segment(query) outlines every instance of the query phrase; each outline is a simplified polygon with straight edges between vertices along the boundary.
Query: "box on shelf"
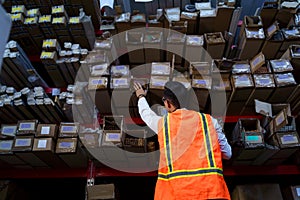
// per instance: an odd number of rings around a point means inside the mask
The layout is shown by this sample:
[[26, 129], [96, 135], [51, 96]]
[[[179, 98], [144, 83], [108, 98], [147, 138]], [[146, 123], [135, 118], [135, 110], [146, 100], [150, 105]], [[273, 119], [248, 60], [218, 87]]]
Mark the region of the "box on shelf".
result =
[[236, 61], [232, 66], [232, 74], [250, 74], [251, 72], [251, 70], [250, 65], [248, 61]]
[[208, 62], [191, 62], [190, 65], [189, 69], [190, 75], [195, 76], [193, 75], [200, 76], [210, 76], [212, 72], [212, 65]]
[[242, 163], [238, 163], [242, 161], [246, 161], [250, 164], [264, 151], [265, 147], [264, 135], [263, 135], [259, 120], [255, 118], [240, 118], [236, 124], [236, 125], [232, 133], [232, 141], [234, 144], [234, 153], [233, 164], [235, 165], [240, 164]]
[[99, 185], [87, 186], [87, 200], [93, 200], [97, 199], [106, 200], [114, 200], [115, 198], [115, 188], [114, 184], [97, 184]]
[[18, 123], [18, 130], [16, 135], [20, 136], [23, 135], [35, 135], [36, 133], [36, 129], [38, 124], [38, 120], [19, 120]]
[[208, 56], [203, 47], [204, 43], [204, 39], [203, 35], [188, 35], [186, 36], [185, 51], [185, 58], [184, 56], [185, 62], [185, 67], [188, 68], [191, 62], [196, 62], [205, 61], [206, 58], [207, 60], [207, 56]]
[[293, 66], [293, 72], [294, 77], [299, 84], [300, 80], [300, 45], [290, 45], [288, 49], [286, 51], [282, 56], [281, 58], [284, 59], [286, 59], [290, 61], [292, 66]]
[[130, 72], [129, 65], [112, 65], [111, 68], [111, 76], [114, 78], [122, 77], [122, 78], [126, 77], [130, 77]]
[[131, 95], [130, 88], [130, 78], [128, 77], [123, 77], [121, 78], [112, 78], [111, 81], [111, 85], [110, 87], [112, 91], [111, 102], [113, 104], [112, 111], [115, 113], [122, 115], [127, 115], [122, 109], [125, 109], [125, 112], [128, 110], [129, 103]]
[[86, 168], [88, 163], [88, 158], [86, 154], [82, 148], [80, 143], [77, 138], [73, 138], [69, 137], [71, 138], [58, 138], [56, 145], [55, 152], [61, 158], [68, 167], [73, 168]]
[[200, 110], [203, 111], [207, 109], [209, 98], [210, 93], [212, 85], [212, 80], [211, 76], [198, 76], [196, 75], [192, 77], [192, 81], [191, 84], [194, 91], [196, 95], [199, 107]]
[[126, 46], [128, 51], [129, 61], [132, 64], [138, 64], [145, 63], [145, 58], [143, 44], [144, 38], [144, 34], [143, 32], [131, 31], [126, 31], [125, 40], [126, 38]]
[[88, 88], [91, 98], [95, 99], [95, 104], [100, 113], [107, 113], [105, 114], [111, 113], [111, 98], [110, 94], [108, 90], [109, 84], [108, 86], [109, 80], [109, 78], [107, 77], [90, 77], [89, 80]]
[[123, 146], [124, 150], [131, 152], [138, 153], [145, 153], [147, 152], [147, 148], [146, 131], [142, 129], [140, 130], [126, 130], [124, 133]]
[[13, 139], [6, 139], [4, 140], [0, 140], [0, 159], [3, 163], [9, 167], [10, 166], [14, 167], [15, 166], [19, 166], [17, 165], [23, 166], [21, 165], [25, 166], [28, 164], [24, 162], [24, 161], [15, 155], [12, 150], [14, 141]]
[[270, 60], [270, 64], [272, 68], [273, 73], [280, 73], [291, 72], [293, 71], [293, 67], [290, 62], [289, 60], [285, 59], [278, 59], [274, 60]]
[[[254, 99], [257, 99], [263, 101], [267, 101], [267, 100], [270, 96], [276, 87], [273, 74], [254, 74], [253, 77], [254, 82], [255, 86], [255, 89], [251, 96], [249, 98], [246, 104], [246, 105], [250, 106], [249, 105], [253, 106], [254, 104]], [[254, 111], [254, 109], [252, 110]], [[254, 114], [256, 113], [252, 113]]]
[[100, 147], [100, 143], [101, 135], [99, 132], [80, 132], [79, 135], [79, 137], [82, 143], [85, 147], [89, 149], [92, 148], [96, 148]]
[[[214, 26], [214, 32], [220, 32], [225, 33], [225, 32], [229, 31], [231, 21], [233, 13], [235, 9], [234, 6], [219, 6], [217, 8], [217, 13], [215, 22]], [[229, 2], [228, 0], [227, 2]], [[228, 5], [228, 3], [226, 4]]]
[[29, 166], [33, 167], [44, 168], [48, 168], [49, 166], [42, 160], [34, 154], [32, 150], [33, 150], [34, 137], [32, 136], [16, 136], [13, 144], [12, 150], [16, 156], [17, 156], [26, 162]]
[[285, 28], [281, 29], [281, 30], [283, 34], [284, 38], [283, 45], [282, 43], [281, 47], [276, 56], [276, 58], [281, 58], [281, 57], [289, 47], [291, 45], [299, 45], [300, 43], [299, 39], [300, 37], [300, 29], [299, 27], [295, 27], [291, 29]]
[[161, 50], [163, 47], [163, 32], [159, 31], [146, 31], [144, 34], [144, 40], [143, 38], [145, 57], [145, 63], [158, 62], [164, 61], [163, 60], [163, 51]]
[[266, 29], [266, 30], [265, 36], [266, 34], [266, 39], [262, 47], [262, 52], [265, 56], [266, 59], [275, 59], [279, 50], [280, 50], [282, 44], [284, 40], [284, 38], [283, 34], [280, 30], [277, 22], [276, 22]]
[[278, 74], [274, 74], [274, 77], [276, 86], [275, 90], [268, 100], [271, 103], [278, 103], [287, 102], [288, 99], [293, 93], [297, 87], [297, 84], [292, 73], [276, 73]]
[[224, 51], [226, 44], [225, 40], [222, 33], [220, 32], [216, 32], [214, 33], [206, 33], [204, 34], [205, 44], [205, 48], [211, 57], [211, 58], [216, 59], [220, 59], [223, 57]]
[[260, 14], [264, 29], [266, 29], [270, 26], [271, 26], [274, 21], [275, 21], [275, 17], [278, 11], [278, 2], [276, 1], [267, 1], [263, 3], [263, 6], [261, 11]]
[[181, 12], [180, 20], [182, 21], [186, 21], [187, 23], [187, 25], [186, 34], [190, 35], [197, 34], [198, 30], [199, 15], [199, 11], [197, 12], [188, 12], [182, 11], [184, 12]]
[[293, 17], [293, 16], [297, 11], [299, 4], [297, 1], [281, 1], [279, 5], [277, 15], [276, 13], [275, 20], [277, 20], [279, 22], [280, 26], [280, 28], [284, 28], [289, 26], [288, 25]]
[[242, 74], [238, 75], [232, 75], [231, 77], [231, 81], [233, 92], [232, 96], [231, 97], [231, 101], [246, 101], [251, 95], [254, 89], [255, 84], [254, 86], [253, 78], [251, 74]]
[[75, 122], [74, 123], [70, 122], [61, 122], [59, 128], [58, 138], [59, 137], [61, 138], [66, 137], [76, 137], [78, 136], [79, 128], [79, 123]]
[[103, 118], [104, 122], [103, 123], [103, 131], [101, 143], [101, 146], [108, 146], [121, 145], [122, 140], [124, 133], [124, 116], [118, 115], [114, 115], [110, 116], [104, 116]]
[[170, 77], [168, 76], [162, 76], [152, 75], [150, 79], [149, 89], [150, 103], [151, 105], [158, 104], [162, 104], [161, 98], [163, 97], [163, 93], [165, 84], [170, 80]]
[[69, 167], [55, 154], [55, 150], [56, 144], [54, 138], [49, 138], [44, 137], [42, 138], [34, 138], [33, 149], [33, 154], [36, 156], [45, 163], [51, 168], [58, 169], [65, 168]]
[[12, 138], [16, 136], [17, 130], [17, 124], [3, 124], [1, 125], [0, 138], [3, 139], [8, 138]]
[[222, 79], [230, 79], [231, 77], [232, 72], [232, 68], [235, 62], [231, 60], [223, 59], [214, 59], [212, 65], [213, 65], [212, 76], [213, 79], [220, 79], [220, 75]]
[[268, 131], [265, 136], [267, 140], [274, 132], [275, 131], [279, 130], [284, 131], [285, 128], [288, 131], [294, 131], [295, 129], [295, 125], [292, 125], [296, 122], [290, 118], [291, 114], [290, 105], [286, 103], [276, 104], [272, 104], [264, 102], [257, 100], [255, 100], [255, 109], [257, 113], [264, 115], [264, 117], [262, 120], [262, 127], [263, 127]]
[[184, 47], [186, 39], [186, 35], [175, 31], [173, 31], [170, 29], [167, 37], [166, 48], [168, 52], [167, 53], [166, 57], [166, 61], [171, 62], [172, 62], [173, 58], [173, 55], [175, 55], [175, 64], [181, 65], [182, 63], [182, 56], [185, 55], [184, 51]]
[[137, 28], [141, 28], [146, 27], [146, 18], [145, 14], [141, 13], [139, 13], [131, 15], [131, 20], [130, 18], [131, 26], [130, 24], [131, 28], [132, 29]]
[[57, 135], [57, 132], [58, 128], [56, 124], [38, 124], [37, 129], [35, 136], [36, 137], [48, 137], [56, 139]]
[[43, 39], [43, 43], [42, 46], [43, 50], [48, 51], [50, 52], [55, 51], [58, 53], [60, 52], [61, 48], [61, 47], [57, 39], [45, 39], [44, 41]]
[[282, 191], [282, 196], [283, 194], [284, 199], [291, 200], [299, 200], [300, 198], [300, 186], [298, 185], [291, 185], [289, 186], [285, 186]]
[[97, 49], [105, 51], [107, 56], [108, 62], [109, 63], [115, 62], [114, 61], [116, 58], [117, 60], [116, 55], [117, 55], [115, 46], [113, 42], [113, 38], [109, 38], [101, 40], [96, 40], [95, 42], [94, 49], [97, 50]]

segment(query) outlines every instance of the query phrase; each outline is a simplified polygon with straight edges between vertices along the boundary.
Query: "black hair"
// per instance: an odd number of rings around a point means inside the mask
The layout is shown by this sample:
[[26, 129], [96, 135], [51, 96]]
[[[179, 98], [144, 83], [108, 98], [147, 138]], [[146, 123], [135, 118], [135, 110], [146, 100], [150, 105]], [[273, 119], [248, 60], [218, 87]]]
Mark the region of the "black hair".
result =
[[186, 105], [187, 90], [183, 84], [179, 82], [175, 81], [169, 81], [165, 84], [164, 89], [164, 97], [170, 101], [174, 106], [177, 109], [185, 107]]

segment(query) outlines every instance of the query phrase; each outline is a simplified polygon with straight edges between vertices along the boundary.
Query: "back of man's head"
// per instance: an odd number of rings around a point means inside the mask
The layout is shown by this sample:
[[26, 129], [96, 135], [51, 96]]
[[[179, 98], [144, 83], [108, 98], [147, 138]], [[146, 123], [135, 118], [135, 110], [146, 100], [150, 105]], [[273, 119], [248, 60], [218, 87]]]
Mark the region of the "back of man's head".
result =
[[183, 84], [179, 82], [175, 81], [169, 81], [165, 84], [164, 97], [166, 98], [171, 101], [171, 102], [177, 109], [182, 108], [186, 106], [187, 96], [187, 90]]

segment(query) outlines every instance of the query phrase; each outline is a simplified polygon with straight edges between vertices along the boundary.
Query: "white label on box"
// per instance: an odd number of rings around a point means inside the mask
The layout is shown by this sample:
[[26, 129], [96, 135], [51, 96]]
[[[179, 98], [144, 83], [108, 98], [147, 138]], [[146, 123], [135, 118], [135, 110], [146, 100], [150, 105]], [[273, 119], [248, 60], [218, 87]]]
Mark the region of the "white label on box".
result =
[[297, 187], [296, 190], [297, 196], [300, 197], [300, 188]]
[[44, 135], [49, 135], [50, 133], [50, 126], [43, 126], [41, 129], [41, 134]]
[[77, 131], [77, 130], [76, 126], [62, 126], [61, 132], [64, 133], [76, 133]]
[[105, 141], [106, 140], [107, 141], [116, 142], [120, 142], [121, 140], [121, 134], [119, 133], [106, 133]]
[[47, 144], [47, 140], [39, 140], [38, 143], [37, 148], [46, 148]]
[[24, 129], [24, 131], [27, 130], [34, 130], [34, 123], [21, 123], [19, 127], [19, 130], [23, 131]]
[[75, 144], [74, 146], [74, 142], [60, 142], [59, 144], [59, 148], [65, 149], [68, 148], [74, 148]]
[[29, 139], [16, 139], [15, 143], [15, 147], [26, 147], [31, 145], [31, 141], [33, 140]]
[[280, 139], [282, 144], [285, 144], [283, 145], [288, 144], [293, 144], [298, 143], [298, 140], [296, 136], [292, 135], [283, 135]]

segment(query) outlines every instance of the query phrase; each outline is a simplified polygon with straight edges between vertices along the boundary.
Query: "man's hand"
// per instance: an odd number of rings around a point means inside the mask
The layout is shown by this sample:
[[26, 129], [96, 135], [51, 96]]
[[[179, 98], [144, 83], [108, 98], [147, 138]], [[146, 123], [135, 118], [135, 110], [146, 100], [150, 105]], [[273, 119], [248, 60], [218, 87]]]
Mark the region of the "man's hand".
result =
[[146, 93], [142, 87], [142, 85], [138, 82], [134, 82], [134, 87], [136, 94], [136, 95], [138, 98], [143, 97], [147, 96], [146, 95]]

